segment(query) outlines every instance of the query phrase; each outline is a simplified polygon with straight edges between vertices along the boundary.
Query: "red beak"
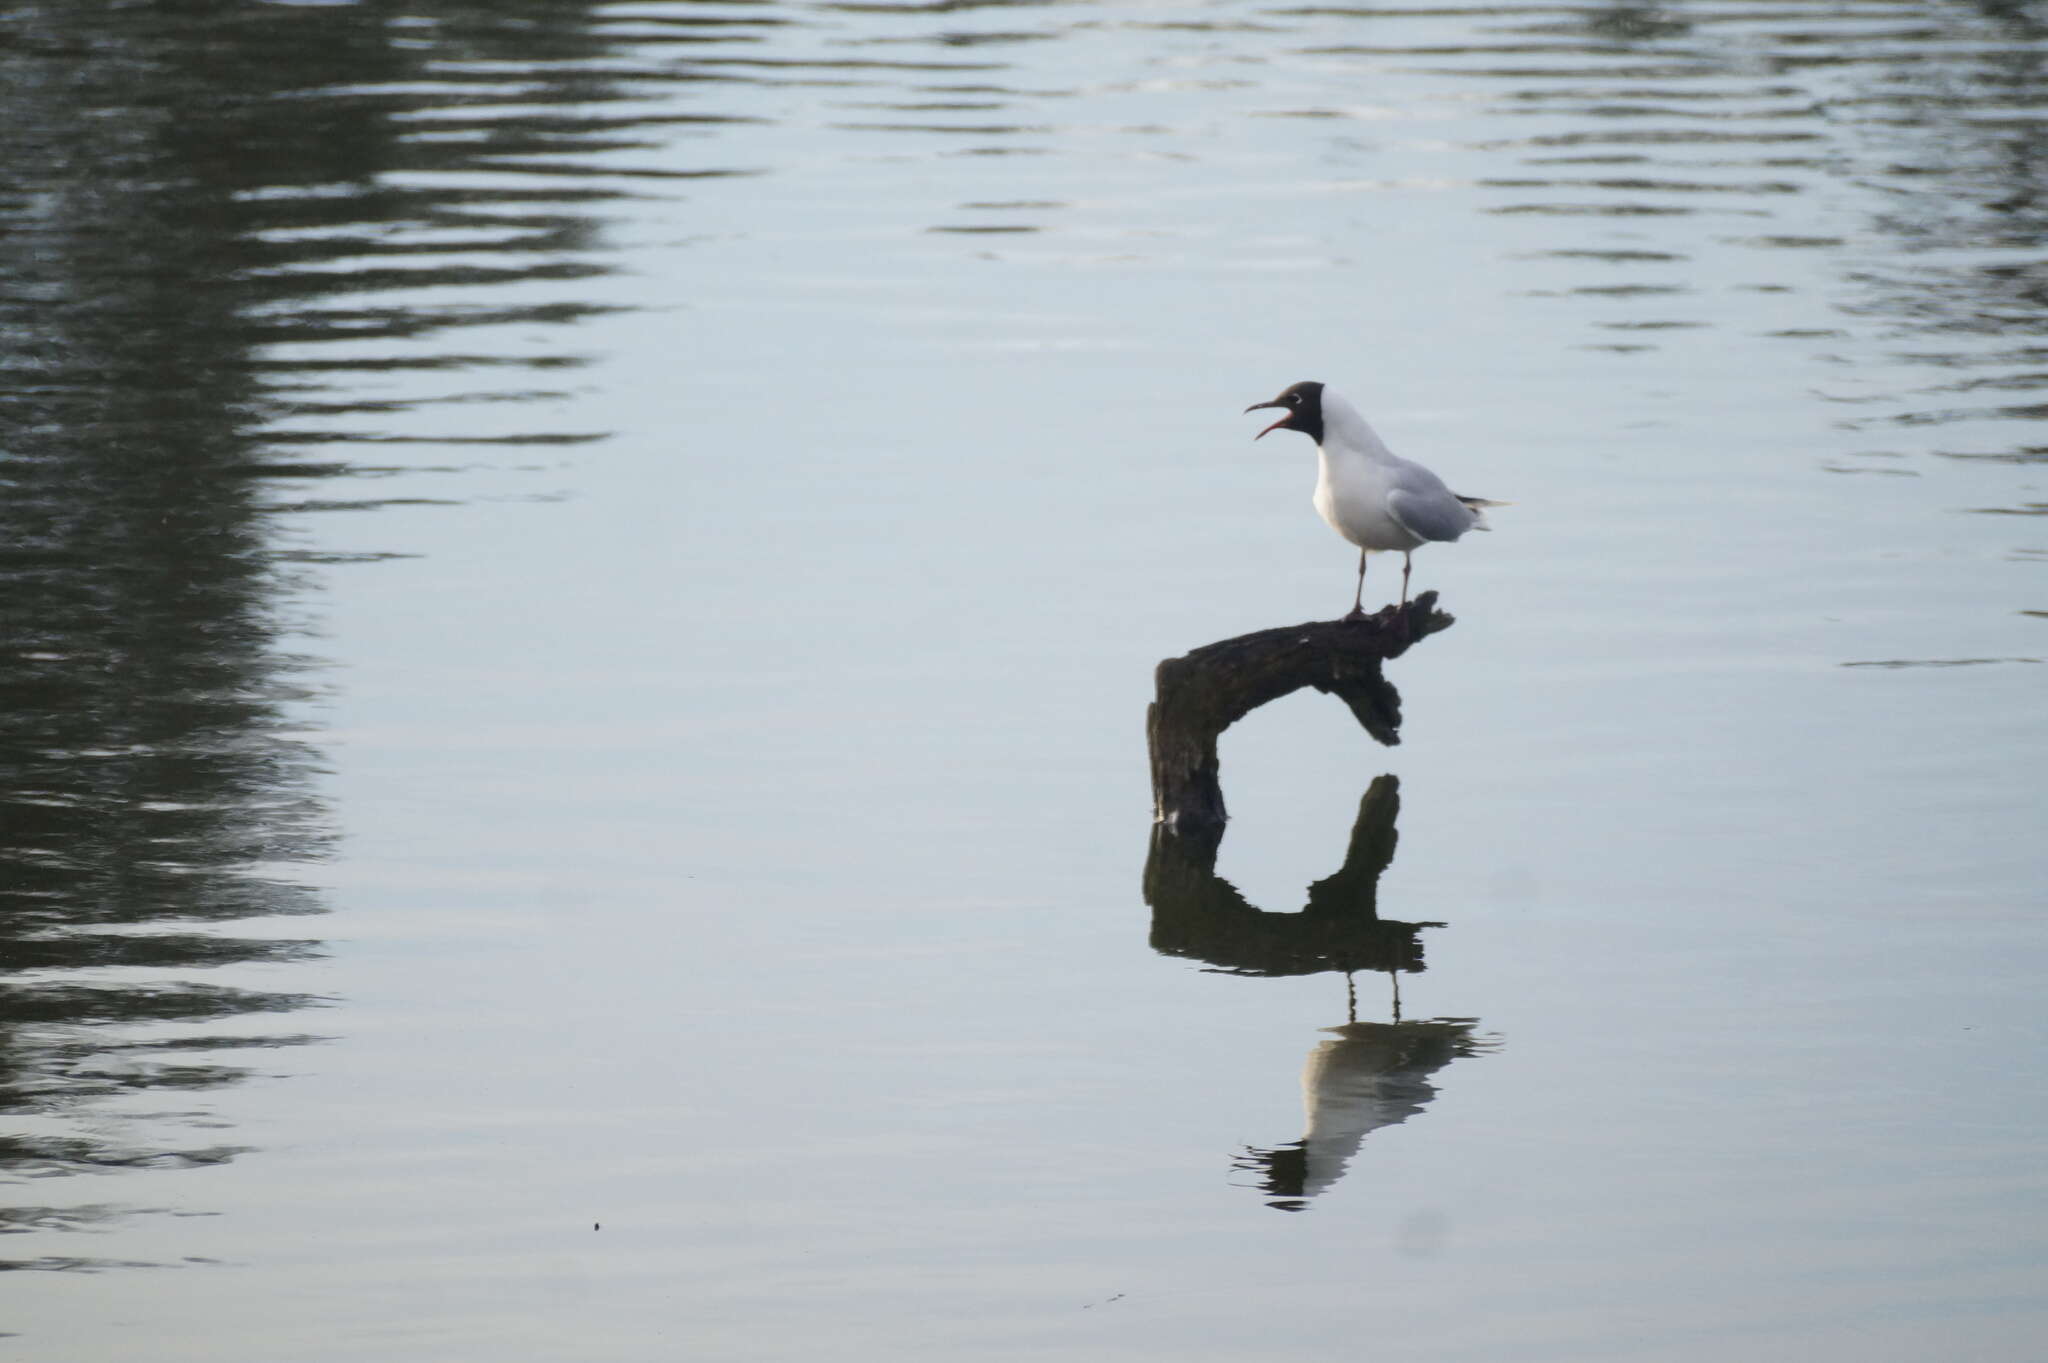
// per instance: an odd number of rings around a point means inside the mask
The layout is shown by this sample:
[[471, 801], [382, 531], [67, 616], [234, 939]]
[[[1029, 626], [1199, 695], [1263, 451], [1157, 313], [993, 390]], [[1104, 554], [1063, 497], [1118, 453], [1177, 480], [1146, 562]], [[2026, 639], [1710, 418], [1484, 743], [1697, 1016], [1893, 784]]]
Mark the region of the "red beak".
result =
[[[1278, 420], [1263, 429], [1254, 437], [1255, 441], [1275, 430], [1283, 428], [1291, 418], [1293, 412], [1289, 411]], [[1262, 403], [1253, 404], [1244, 410], [1248, 413], [1256, 410], [1272, 408], [1285, 408], [1286, 404], [1276, 401], [1270, 401]]]

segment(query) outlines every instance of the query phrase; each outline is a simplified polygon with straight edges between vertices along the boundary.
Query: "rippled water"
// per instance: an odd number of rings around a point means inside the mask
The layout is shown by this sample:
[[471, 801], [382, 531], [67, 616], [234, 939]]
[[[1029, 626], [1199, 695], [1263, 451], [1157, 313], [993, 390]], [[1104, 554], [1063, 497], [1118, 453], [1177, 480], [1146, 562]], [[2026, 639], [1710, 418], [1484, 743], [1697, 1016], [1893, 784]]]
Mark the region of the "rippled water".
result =
[[[0, 319], [0, 896], [0, 1252], [24, 1357], [94, 1359], [850, 1358], [2033, 1359], [2042, 1333], [2043, 699], [2048, 673], [2045, 14], [2034, 4], [1334, 7], [995, 3], [25, 4], [0, 19]], [[1376, 748], [1321, 696], [1272, 705], [1225, 736], [1232, 826], [1219, 851], [1152, 835], [1142, 720], [1158, 658], [1348, 605], [1353, 560], [1307, 509], [1311, 456], [1239, 412], [1308, 376], [1342, 387], [1401, 449], [1504, 507], [1494, 531], [1416, 558], [1458, 624], [1393, 665], [1408, 717], [1400, 748]]]

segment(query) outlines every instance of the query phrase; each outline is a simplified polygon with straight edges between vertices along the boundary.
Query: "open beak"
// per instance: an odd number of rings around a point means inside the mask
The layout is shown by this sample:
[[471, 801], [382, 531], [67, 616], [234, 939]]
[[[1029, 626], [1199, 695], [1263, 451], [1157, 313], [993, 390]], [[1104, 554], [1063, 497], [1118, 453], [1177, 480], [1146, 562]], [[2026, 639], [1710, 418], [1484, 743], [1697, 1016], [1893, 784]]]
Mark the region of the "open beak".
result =
[[[1292, 414], [1290, 410], [1288, 414], [1261, 430], [1254, 438], [1256, 440], [1273, 431], [1282, 428], [1291, 418]], [[1245, 409], [1246, 413], [1262, 409], [1279, 408], [1286, 409], [1286, 404], [1279, 401], [1269, 401], [1261, 403], [1255, 403]]]

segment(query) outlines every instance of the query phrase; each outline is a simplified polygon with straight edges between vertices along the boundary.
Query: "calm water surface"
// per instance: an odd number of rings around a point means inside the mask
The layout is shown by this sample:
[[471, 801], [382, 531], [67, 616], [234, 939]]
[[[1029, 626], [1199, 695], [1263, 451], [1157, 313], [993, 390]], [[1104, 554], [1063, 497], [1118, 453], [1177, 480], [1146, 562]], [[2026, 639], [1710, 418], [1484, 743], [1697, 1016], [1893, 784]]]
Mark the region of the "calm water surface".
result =
[[[2034, 3], [1346, 6], [1216, 3], [21, 4], [0, 19], [0, 363], [0, 1111], [8, 1344], [30, 1360], [872, 1360], [2034, 1360], [2043, 1339], [2048, 599], [2048, 11]], [[1508, 500], [1492, 533], [1417, 556], [1458, 625], [1397, 663], [1405, 741], [1378, 748], [1326, 697], [1281, 701], [1225, 737], [1232, 824], [1217, 856], [1152, 840], [1142, 733], [1154, 662], [1223, 636], [1342, 611], [1353, 561], [1308, 509], [1313, 454], [1240, 410], [1308, 377], [1327, 379], [1461, 490]]]

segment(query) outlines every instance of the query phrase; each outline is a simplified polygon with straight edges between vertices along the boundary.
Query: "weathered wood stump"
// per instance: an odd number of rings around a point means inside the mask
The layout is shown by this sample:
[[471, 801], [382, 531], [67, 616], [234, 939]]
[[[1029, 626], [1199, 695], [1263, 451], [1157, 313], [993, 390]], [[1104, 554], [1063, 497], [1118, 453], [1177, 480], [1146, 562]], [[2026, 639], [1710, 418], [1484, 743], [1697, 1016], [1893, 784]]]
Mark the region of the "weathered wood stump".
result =
[[1341, 698], [1370, 735], [1385, 746], [1399, 743], [1400, 698], [1382, 672], [1382, 662], [1400, 656], [1422, 638], [1450, 627], [1455, 618], [1434, 608], [1438, 593], [1429, 590], [1403, 607], [1389, 606], [1363, 619], [1308, 623], [1265, 630], [1213, 643], [1159, 664], [1155, 676], [1156, 698], [1148, 710], [1147, 725], [1156, 820], [1168, 832], [1184, 835], [1220, 833], [1227, 816], [1221, 790], [1216, 744], [1222, 731], [1254, 709], [1308, 685]]

